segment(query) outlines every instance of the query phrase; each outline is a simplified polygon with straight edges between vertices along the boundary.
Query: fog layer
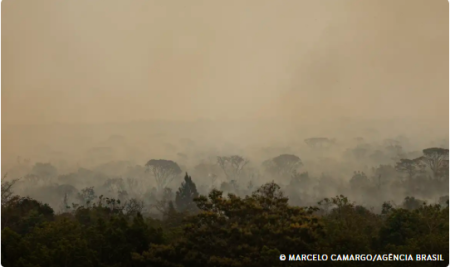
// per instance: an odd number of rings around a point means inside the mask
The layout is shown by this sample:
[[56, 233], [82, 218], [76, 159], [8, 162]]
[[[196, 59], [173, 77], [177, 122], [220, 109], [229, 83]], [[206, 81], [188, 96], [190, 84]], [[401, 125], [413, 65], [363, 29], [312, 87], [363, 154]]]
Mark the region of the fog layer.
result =
[[[126, 138], [126, 144], [112, 157], [95, 161], [132, 160], [141, 165], [151, 158], [175, 158], [179, 151], [199, 160], [207, 156], [236, 153], [263, 160], [266, 156], [257, 151], [264, 147], [288, 148], [302, 157], [313, 157], [301, 147], [305, 138], [325, 136], [346, 143], [356, 137], [363, 137], [371, 143], [404, 135], [410, 142], [403, 145], [406, 150], [415, 152], [430, 146], [448, 146], [448, 1], [440, 1], [237, 1], [132, 1], [9, 1], [2, 2], [2, 174], [17, 162], [17, 157], [46, 162], [64, 161], [73, 168], [95, 163], [86, 154], [91, 148], [110, 146], [108, 137], [118, 134]], [[179, 143], [182, 138], [190, 138], [197, 145], [188, 152]], [[340, 150], [332, 154], [338, 159], [342, 154]]]

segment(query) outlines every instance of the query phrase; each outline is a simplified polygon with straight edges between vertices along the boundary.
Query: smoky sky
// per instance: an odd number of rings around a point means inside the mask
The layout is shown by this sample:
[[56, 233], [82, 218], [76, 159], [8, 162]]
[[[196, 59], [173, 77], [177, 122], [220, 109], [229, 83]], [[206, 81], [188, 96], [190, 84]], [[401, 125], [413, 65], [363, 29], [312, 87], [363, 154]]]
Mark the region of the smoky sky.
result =
[[45, 0], [40, 1], [4, 0], [2, 6], [2, 123], [81, 123], [118, 122], [138, 120], [255, 119], [277, 119], [292, 123], [337, 119], [343, 117], [366, 119], [400, 118], [448, 129], [448, 58], [448, 2], [443, 0], [423, 1], [402, 0], [342, 1], [323, 0], [249, 1], [157, 1], [131, 0], [67, 1]]

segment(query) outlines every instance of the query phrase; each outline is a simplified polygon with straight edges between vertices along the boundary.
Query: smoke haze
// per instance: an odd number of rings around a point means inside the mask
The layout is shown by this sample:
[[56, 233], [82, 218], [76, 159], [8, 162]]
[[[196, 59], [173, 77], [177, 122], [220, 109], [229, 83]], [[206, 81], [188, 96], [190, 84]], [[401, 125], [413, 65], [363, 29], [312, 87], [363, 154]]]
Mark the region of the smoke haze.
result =
[[[146, 131], [128, 126], [107, 127], [103, 123], [120, 123], [158, 120], [163, 121], [191, 122], [203, 120], [221, 125], [189, 132], [186, 127], [179, 127], [180, 135], [212, 143], [223, 138], [234, 142], [276, 144], [286, 145], [298, 136], [325, 135], [334, 137], [363, 135], [366, 128], [375, 128], [379, 133], [412, 135], [418, 143], [448, 137], [448, 57], [448, 1], [442, 1], [282, 1], [157, 1], [86, 1], [18, 1], [4, 0], [2, 4], [2, 92], [3, 160], [35, 151], [37, 145], [49, 145], [70, 154], [73, 149], [83, 149], [119, 132], [129, 138], [131, 144], [142, 148], [153, 144]], [[45, 125], [59, 123], [45, 128], [25, 128], [19, 125]], [[239, 121], [240, 125], [225, 126], [224, 122]], [[85, 147], [78, 146], [80, 140], [86, 141]], [[83, 125], [97, 125], [95, 129]], [[149, 156], [143, 151], [143, 159]]]

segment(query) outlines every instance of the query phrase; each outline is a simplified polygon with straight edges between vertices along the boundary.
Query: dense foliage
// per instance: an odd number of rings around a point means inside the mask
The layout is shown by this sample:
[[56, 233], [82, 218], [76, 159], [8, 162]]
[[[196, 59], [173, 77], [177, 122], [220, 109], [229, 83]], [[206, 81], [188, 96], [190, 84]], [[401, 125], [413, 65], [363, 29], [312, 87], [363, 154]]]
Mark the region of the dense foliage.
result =
[[[91, 169], [79, 168], [67, 172], [49, 163], [19, 164], [17, 172], [2, 179], [1, 221], [2, 241], [2, 265], [23, 267], [82, 266], [118, 267], [125, 266], [243, 266], [283, 266], [287, 265], [362, 266], [447, 266], [449, 257], [448, 149], [432, 147], [419, 151], [405, 152], [396, 140], [387, 140], [385, 145], [372, 147], [358, 138], [356, 148], [345, 150], [341, 163], [325, 157], [336, 145], [336, 141], [325, 138], [312, 138], [304, 141], [317, 157], [302, 158], [287, 151], [274, 153], [258, 162], [236, 154], [208, 157], [204, 154], [202, 162], [190, 161], [189, 154], [178, 155], [182, 164], [166, 159], [151, 159], [143, 166], [122, 161], [105, 163]], [[365, 261], [289, 262], [280, 261], [280, 254], [338, 254], [342, 255], [359, 254], [383, 255], [390, 254], [442, 254], [444, 262], [390, 261], [373, 263]], [[193, 169], [193, 177], [186, 172], [183, 180], [182, 172]]]
[[[127, 212], [119, 200], [100, 197], [88, 205], [72, 207], [56, 215], [51, 207], [29, 198], [13, 197], [2, 203], [2, 266], [33, 266], [174, 266], [283, 266], [288, 264], [279, 260], [279, 254], [327, 253], [344, 254], [361, 253], [442, 254], [446, 262], [408, 262], [408, 266], [448, 266], [448, 254], [449, 218], [448, 201], [443, 205], [429, 205], [412, 198], [407, 198], [400, 208], [385, 202], [379, 215], [361, 206], [356, 205], [343, 196], [323, 200], [315, 207], [299, 207], [290, 205], [287, 198], [276, 183], [267, 183], [245, 197], [229, 194], [225, 197], [222, 191], [213, 190], [206, 196], [199, 196], [194, 199], [197, 209], [192, 209], [191, 197], [198, 195], [191, 177], [187, 175], [177, 194], [177, 209], [171, 201], [167, 203], [164, 216], [160, 221], [136, 212]], [[367, 262], [335, 262], [327, 261], [326, 266], [366, 266], [374, 264]], [[404, 265], [404, 262], [377, 262], [378, 266]], [[301, 266], [318, 265], [312, 262], [290, 262]]]

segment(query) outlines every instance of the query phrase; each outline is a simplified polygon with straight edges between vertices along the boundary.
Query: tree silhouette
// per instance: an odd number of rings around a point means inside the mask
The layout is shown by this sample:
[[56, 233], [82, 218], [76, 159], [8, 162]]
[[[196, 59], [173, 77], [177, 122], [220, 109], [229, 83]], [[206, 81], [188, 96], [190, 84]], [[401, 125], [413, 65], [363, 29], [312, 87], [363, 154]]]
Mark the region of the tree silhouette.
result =
[[243, 158], [242, 157], [237, 155], [233, 155], [233, 156], [226, 157], [228, 156], [219, 157], [217, 158], [217, 162], [224, 172], [228, 180], [235, 180], [238, 178], [246, 164], [249, 162]]
[[189, 213], [196, 211], [197, 209], [196, 203], [193, 200], [199, 196], [195, 183], [193, 182], [191, 177], [186, 173], [184, 180], [176, 193], [175, 203], [178, 210], [182, 212], [191, 212]]
[[294, 174], [297, 169], [302, 165], [302, 163], [299, 157], [294, 155], [288, 154], [283, 154], [268, 160], [263, 163], [263, 166], [268, 173], [272, 174], [277, 176], [288, 177]]
[[424, 156], [420, 157], [419, 160], [423, 161], [430, 169], [432, 171], [434, 179], [438, 179], [442, 177], [442, 174], [446, 174], [444, 169], [448, 169], [448, 165], [449, 149], [439, 148], [427, 148], [429, 149], [424, 149], [423, 152]]
[[180, 166], [175, 162], [170, 160], [166, 160], [162, 159], [158, 160], [153, 159], [148, 161], [145, 165], [148, 169], [153, 175], [155, 179], [157, 184], [158, 190], [165, 188], [174, 179], [182, 172]]
[[400, 172], [402, 173], [406, 173], [410, 181], [413, 179], [415, 174], [416, 174], [419, 162], [417, 161], [419, 160], [401, 159], [400, 161], [396, 163], [395, 169]]

